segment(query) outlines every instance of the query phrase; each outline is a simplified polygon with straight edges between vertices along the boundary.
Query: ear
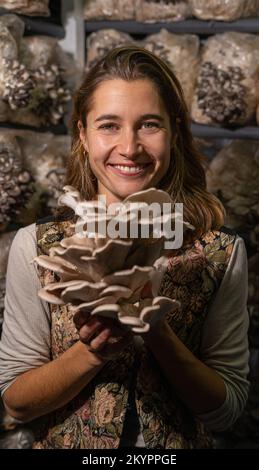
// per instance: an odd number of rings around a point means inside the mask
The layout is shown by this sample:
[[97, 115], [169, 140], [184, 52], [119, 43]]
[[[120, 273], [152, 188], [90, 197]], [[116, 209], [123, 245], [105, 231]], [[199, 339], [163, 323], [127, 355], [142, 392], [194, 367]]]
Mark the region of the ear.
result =
[[79, 120], [77, 125], [79, 130], [79, 136], [82, 143], [87, 153], [88, 151], [88, 146], [86, 134], [85, 129], [83, 126], [82, 122]]

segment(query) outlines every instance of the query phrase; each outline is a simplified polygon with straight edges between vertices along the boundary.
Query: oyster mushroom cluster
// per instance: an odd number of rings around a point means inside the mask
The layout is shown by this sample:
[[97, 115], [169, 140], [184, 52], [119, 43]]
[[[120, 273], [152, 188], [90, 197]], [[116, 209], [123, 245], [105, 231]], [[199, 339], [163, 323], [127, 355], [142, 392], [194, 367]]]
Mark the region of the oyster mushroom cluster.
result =
[[31, 16], [50, 16], [49, 4], [49, 0], [2, 0], [0, 6], [13, 12]]
[[86, 71], [93, 66], [112, 49], [127, 43], [135, 43], [132, 37], [126, 33], [110, 28], [97, 31], [90, 34], [87, 39], [87, 43], [86, 47], [87, 51], [87, 56]]
[[227, 213], [227, 225], [233, 228], [243, 235], [252, 250], [259, 248], [259, 146], [257, 142], [253, 142], [236, 140], [227, 145], [215, 156], [210, 165], [206, 175], [208, 189], [219, 197], [225, 206]]
[[31, 173], [23, 167], [23, 161], [21, 151], [17, 141], [14, 136], [1, 133], [0, 136], [0, 231], [2, 231], [8, 224], [25, 206], [33, 192], [33, 179]]
[[[37, 218], [47, 216], [55, 212], [58, 202], [58, 198], [62, 195], [65, 177], [67, 160], [71, 144], [71, 140], [70, 136], [64, 135], [57, 136], [50, 133], [38, 133], [30, 131], [26, 132], [22, 131], [22, 137], [20, 141], [26, 167], [31, 173], [35, 180], [35, 186], [36, 190], [30, 204], [28, 218], [27, 216], [26, 224], [32, 223]], [[23, 225], [26, 221], [22, 220]]]
[[187, 0], [190, 5], [194, 16], [203, 20], [208, 20], [233, 21], [239, 18], [250, 17], [254, 17], [258, 15], [258, 0], [209, 0]]
[[98, 20], [130, 20], [135, 19], [135, 8], [136, 0], [85, 0], [84, 14], [84, 18], [89, 21]]
[[[171, 33], [165, 29], [161, 29], [159, 32], [148, 36], [142, 41], [142, 46], [146, 49], [152, 52], [165, 61], [173, 71], [179, 80], [182, 86], [188, 106], [190, 106], [193, 97], [195, 84], [198, 72], [200, 42], [198, 36], [189, 34], [180, 35]], [[192, 72], [190, 75], [190, 68]]]
[[[173, 211], [174, 204], [169, 195], [163, 191], [153, 188], [133, 194], [111, 209], [111, 205], [107, 208], [104, 201], [83, 201], [77, 191], [68, 185], [60, 199], [60, 203], [74, 210], [77, 220], [73, 226], [73, 234], [63, 239], [58, 246], [51, 247], [48, 255], [41, 255], [35, 258], [39, 266], [49, 269], [58, 277], [58, 282], [52, 282], [39, 291], [39, 296], [46, 301], [58, 305], [69, 304], [75, 320], [82, 315], [99, 315], [116, 319], [135, 333], [142, 333], [148, 331], [151, 323], [155, 323], [160, 317], [179, 307], [178, 301], [157, 295], [162, 279], [167, 267], [168, 258], [174, 250], [171, 245], [168, 250], [165, 243], [169, 238], [168, 225], [174, 223], [176, 239], [179, 230], [183, 231], [194, 228], [188, 223], [183, 221], [181, 212]], [[152, 206], [154, 211], [151, 218], [149, 210]]]
[[5, 78], [6, 82], [3, 93], [2, 98], [4, 102], [8, 103], [12, 110], [17, 110], [23, 108], [27, 108], [28, 112], [32, 112], [39, 116], [41, 122], [45, 125], [49, 123], [55, 125], [59, 123], [65, 113], [65, 108], [67, 104], [71, 99], [71, 94], [67, 87], [62, 77], [62, 69], [55, 64], [42, 66], [38, 69], [29, 69], [17, 60], [14, 61], [5, 59], [3, 63], [5, 70]]
[[192, 119], [196, 122], [204, 124], [229, 126], [238, 125], [245, 125], [254, 117], [256, 110], [259, 55], [259, 40], [256, 35], [237, 32], [227, 32], [222, 34], [217, 34], [209, 38], [203, 46], [200, 65], [198, 73], [197, 83], [192, 102], [191, 115]]
[[35, 222], [38, 218], [42, 218], [55, 213], [59, 198], [63, 192], [65, 177], [67, 160], [71, 143], [71, 138], [67, 135], [56, 135], [46, 132], [37, 132], [21, 129], [6, 129], [2, 128], [0, 132], [0, 200], [1, 204], [0, 215], [0, 228], [1, 232], [9, 223], [17, 223], [24, 226]]
[[66, 86], [66, 84], [62, 76], [62, 70], [56, 63], [49, 66], [41, 66], [38, 70], [34, 70], [32, 75], [36, 84], [31, 93], [31, 99], [29, 103], [29, 110], [33, 111], [37, 115], [41, 117], [42, 121], [46, 124], [49, 122], [54, 125], [59, 123], [65, 113], [65, 108], [67, 104], [71, 99], [71, 93]]
[[71, 91], [74, 87], [78, 72], [71, 58], [62, 49], [59, 45], [57, 39], [45, 36], [33, 36], [23, 37], [24, 31], [24, 22], [14, 14], [0, 16], [0, 121], [9, 122], [15, 122], [36, 127], [53, 125], [57, 125], [62, 119], [66, 113], [68, 103], [71, 99]]
[[136, 17], [137, 21], [146, 22], [154, 22], [163, 21], [167, 22], [172, 21], [178, 21], [183, 20], [191, 16], [191, 9], [188, 0], [142, 0], [138, 2], [136, 10]]
[[229, 67], [225, 70], [220, 70], [210, 62], [204, 62], [201, 68], [197, 83], [196, 93], [198, 106], [204, 114], [213, 120], [213, 121], [222, 125], [227, 125], [235, 123], [239, 120], [244, 121], [246, 118], [246, 104], [244, 99], [246, 94], [246, 90], [242, 83], [242, 81], [245, 77], [240, 67]]
[[8, 79], [6, 82], [3, 93], [2, 98], [4, 102], [7, 102], [12, 110], [16, 110], [20, 107], [25, 107], [29, 104], [31, 92], [35, 87], [35, 82], [30, 72], [26, 70], [25, 65], [16, 60], [5, 59], [3, 62], [3, 66], [8, 72]]
[[51, 213], [55, 212], [57, 206], [57, 202], [63, 191], [63, 189], [65, 178], [66, 172], [65, 168], [54, 168], [56, 169], [52, 169], [47, 173], [46, 177], [47, 181], [47, 200], [46, 205], [48, 209]]

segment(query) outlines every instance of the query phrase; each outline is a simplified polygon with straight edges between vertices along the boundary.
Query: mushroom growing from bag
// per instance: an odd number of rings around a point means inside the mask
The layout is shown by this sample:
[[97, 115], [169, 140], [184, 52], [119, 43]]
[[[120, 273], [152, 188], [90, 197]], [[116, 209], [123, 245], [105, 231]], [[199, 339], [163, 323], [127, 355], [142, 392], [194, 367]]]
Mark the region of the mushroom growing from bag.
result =
[[17, 140], [13, 134], [3, 130], [0, 133], [0, 232], [4, 231], [10, 222], [15, 220], [16, 217], [20, 214], [21, 210], [25, 207], [34, 191], [33, 184], [33, 178], [31, 174], [24, 166], [22, 151]]
[[[179, 301], [157, 295], [162, 278], [167, 268], [168, 258], [178, 246], [176, 241], [181, 239], [184, 231], [193, 228], [189, 223], [183, 221], [181, 211], [173, 211], [174, 203], [166, 192], [153, 188], [138, 192], [128, 197], [121, 203], [112, 204], [107, 208], [103, 198], [93, 201], [83, 201], [78, 191], [66, 185], [64, 195], [60, 196], [59, 203], [71, 208], [75, 212], [76, 221], [73, 225], [73, 235], [62, 239], [59, 245], [50, 248], [49, 255], [40, 255], [34, 259], [41, 267], [51, 270], [58, 278], [58, 282], [50, 283], [39, 291], [39, 296], [46, 301], [59, 305], [69, 304], [71, 310], [74, 314], [74, 320], [78, 321], [81, 316], [99, 315], [115, 319], [136, 333], [146, 332], [160, 318], [179, 307]], [[168, 228], [174, 223], [174, 232], [169, 233]]]

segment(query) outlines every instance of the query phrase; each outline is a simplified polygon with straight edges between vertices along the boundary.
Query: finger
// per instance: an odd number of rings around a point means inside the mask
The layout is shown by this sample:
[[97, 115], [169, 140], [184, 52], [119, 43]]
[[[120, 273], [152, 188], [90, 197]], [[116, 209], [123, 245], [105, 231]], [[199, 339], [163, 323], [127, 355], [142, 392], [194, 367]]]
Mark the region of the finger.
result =
[[86, 312], [78, 312], [74, 315], [73, 320], [75, 325], [78, 330], [86, 323], [88, 322], [91, 317], [90, 313]]
[[82, 326], [79, 331], [80, 340], [84, 342], [90, 342], [93, 335], [95, 335], [102, 327], [101, 323], [97, 320], [91, 322], [90, 321]]
[[121, 345], [125, 344], [131, 341], [132, 339], [132, 335], [130, 334], [124, 334], [123, 336], [119, 336], [115, 337], [112, 333], [110, 329], [107, 328], [101, 332], [91, 341], [91, 348], [92, 348], [99, 351], [103, 351], [107, 349], [111, 349], [112, 347], [112, 351], [117, 351], [117, 349], [121, 348]]
[[130, 334], [126, 335], [115, 342], [111, 344], [109, 341], [109, 336], [106, 341], [97, 348], [92, 349], [92, 341], [90, 350], [102, 359], [106, 359], [108, 360], [113, 358], [117, 355], [131, 342], [132, 338]]
[[103, 327], [108, 328], [110, 328], [112, 332], [112, 336], [113, 334], [118, 335], [123, 335], [128, 333], [129, 332], [129, 328], [118, 320], [100, 316], [101, 315], [96, 315], [103, 326]]
[[86, 322], [89, 326], [96, 323], [97, 322], [102, 325], [105, 326], [111, 326], [115, 325], [120, 326], [121, 324], [117, 320], [104, 317], [105, 316], [96, 315], [92, 315], [88, 312], [82, 312], [77, 312], [74, 316], [74, 323], [81, 328]]
[[94, 352], [96, 352], [102, 348], [107, 342], [111, 335], [111, 332], [109, 328], [105, 328], [97, 335], [91, 340], [90, 345], [90, 349]]

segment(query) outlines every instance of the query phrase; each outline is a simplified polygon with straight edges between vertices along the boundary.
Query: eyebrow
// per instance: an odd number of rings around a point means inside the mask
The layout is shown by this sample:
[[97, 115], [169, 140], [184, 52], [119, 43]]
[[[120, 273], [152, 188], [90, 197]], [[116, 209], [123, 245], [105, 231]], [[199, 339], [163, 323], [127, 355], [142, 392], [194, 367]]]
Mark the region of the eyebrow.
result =
[[[95, 118], [95, 122], [99, 122], [99, 121], [115, 119], [116, 120], [121, 120], [121, 119], [118, 115], [114, 114], [106, 114], [99, 116], [96, 120]], [[164, 120], [162, 116], [158, 114], [152, 114], [148, 113], [150, 114], [145, 114], [140, 116], [140, 121], [146, 119], [155, 119], [161, 122], [164, 122]]]

